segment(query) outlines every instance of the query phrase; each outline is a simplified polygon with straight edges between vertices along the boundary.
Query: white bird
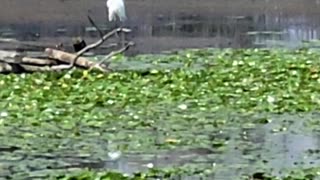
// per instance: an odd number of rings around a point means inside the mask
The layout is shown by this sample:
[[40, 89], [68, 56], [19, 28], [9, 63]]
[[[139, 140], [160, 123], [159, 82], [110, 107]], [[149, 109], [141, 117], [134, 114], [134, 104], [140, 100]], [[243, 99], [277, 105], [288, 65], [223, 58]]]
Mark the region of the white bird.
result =
[[122, 22], [126, 20], [127, 19], [125, 7], [124, 0], [107, 0], [106, 5], [108, 9], [108, 17], [109, 21], [116, 21], [117, 19], [117, 18]]

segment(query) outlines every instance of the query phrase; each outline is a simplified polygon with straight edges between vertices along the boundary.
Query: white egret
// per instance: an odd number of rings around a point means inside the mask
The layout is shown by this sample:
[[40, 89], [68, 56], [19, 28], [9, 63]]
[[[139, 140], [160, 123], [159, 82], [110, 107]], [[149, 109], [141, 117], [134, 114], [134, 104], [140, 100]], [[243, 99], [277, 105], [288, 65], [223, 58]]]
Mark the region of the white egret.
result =
[[[120, 21], [120, 27], [122, 27], [122, 22], [123, 22], [127, 19], [125, 5], [124, 0], [107, 0], [106, 2], [106, 6], [108, 10], [108, 19], [111, 23], [111, 21], [115, 21], [116, 22], [116, 26], [118, 26], [118, 22]], [[122, 41], [122, 46], [124, 46], [124, 38], [123, 33], [120, 34], [122, 35], [120, 41]]]
[[116, 21], [117, 19], [121, 22], [125, 21], [127, 19], [125, 7], [124, 0], [107, 0], [106, 5], [108, 9], [108, 17], [109, 21]]

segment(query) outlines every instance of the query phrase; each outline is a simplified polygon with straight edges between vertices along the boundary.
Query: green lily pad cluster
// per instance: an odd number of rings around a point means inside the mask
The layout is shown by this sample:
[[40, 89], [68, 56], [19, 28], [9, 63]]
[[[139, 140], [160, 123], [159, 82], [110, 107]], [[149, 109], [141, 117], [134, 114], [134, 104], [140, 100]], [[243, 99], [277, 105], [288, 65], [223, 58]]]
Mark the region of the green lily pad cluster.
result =
[[[273, 49], [192, 49], [161, 55], [140, 55], [132, 57], [118, 56], [111, 64], [115, 71], [108, 74], [76, 70], [72, 73], [40, 73], [0, 76], [0, 140], [7, 149], [14, 147], [15, 151], [0, 151], [5, 163], [0, 163], [0, 173], [12, 178], [17, 177], [25, 178], [32, 175], [25, 173], [35, 171], [39, 174], [47, 174], [44, 170], [75, 166], [79, 164], [88, 164], [86, 160], [94, 162], [98, 166], [100, 162], [108, 160], [108, 152], [119, 150], [124, 153], [151, 153], [194, 148], [208, 149], [213, 154], [227, 152], [230, 134], [240, 128], [253, 128], [258, 125], [270, 123], [268, 119], [243, 118], [243, 114], [248, 115], [259, 113], [280, 113], [312, 112], [320, 110], [320, 52], [304, 49], [295, 50]], [[111, 172], [99, 174], [90, 171], [69, 179], [115, 179], [111, 177], [123, 179], [130, 178]], [[212, 164], [218, 163], [218, 157], [212, 155], [210, 165], [196, 172], [213, 172]], [[251, 142], [240, 143], [252, 147]], [[319, 124], [315, 119], [308, 124]], [[167, 171], [171, 174], [177, 174], [177, 171]], [[19, 161], [20, 167], [13, 166]], [[149, 174], [144, 174], [141, 179]]]

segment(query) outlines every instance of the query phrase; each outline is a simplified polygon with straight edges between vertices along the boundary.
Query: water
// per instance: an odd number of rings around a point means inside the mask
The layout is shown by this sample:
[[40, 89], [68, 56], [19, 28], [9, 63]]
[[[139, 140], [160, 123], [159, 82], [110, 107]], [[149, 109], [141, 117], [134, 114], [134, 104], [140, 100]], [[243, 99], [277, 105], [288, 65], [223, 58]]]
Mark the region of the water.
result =
[[[315, 40], [319, 38], [320, 14], [319, 10], [319, 0], [295, 1], [285, 0], [280, 1], [270, 0], [241, 0], [233, 1], [211, 0], [203, 0], [195, 2], [191, 0], [157, 1], [130, 0], [126, 1], [129, 19], [124, 25], [134, 30], [129, 38], [138, 44], [127, 54], [150, 53], [157, 53], [167, 50], [186, 48], [214, 47], [221, 48], [229, 47], [236, 48], [259, 47], [283, 47], [292, 48], [301, 47], [304, 41]], [[110, 24], [106, 24], [106, 14], [104, 6], [104, 0], [81, 1], [71, 0], [43, 2], [39, 0], [33, 0], [26, 2], [15, 0], [3, 0], [0, 9], [0, 36], [4, 38], [16, 38], [27, 41], [37, 41], [55, 44], [62, 42], [69, 46], [71, 42], [70, 37], [79, 36], [84, 36], [89, 43], [97, 38], [97, 33], [88, 31], [90, 26], [86, 17], [89, 13], [101, 27], [110, 28]], [[2, 43], [1, 48], [16, 48]], [[34, 9], [35, 4], [38, 8]]]
[[[151, 162], [156, 167], [162, 168], [167, 166], [182, 165], [187, 163], [196, 165], [199, 164], [205, 164], [209, 167], [216, 170], [214, 174], [210, 175], [211, 178], [227, 180], [236, 179], [244, 175], [251, 175], [255, 172], [259, 172], [259, 170], [265, 170], [274, 175], [281, 176], [285, 175], [291, 168], [304, 168], [317, 167], [320, 163], [319, 153], [312, 153], [317, 151], [320, 147], [320, 134], [306, 131], [304, 124], [311, 119], [318, 118], [315, 114], [293, 115], [284, 114], [278, 115], [268, 116], [272, 119], [271, 123], [259, 125], [254, 128], [233, 128], [229, 130], [222, 131], [218, 134], [210, 133], [199, 134], [197, 136], [204, 135], [209, 137], [227, 139], [228, 143], [225, 151], [221, 152], [216, 152], [211, 149], [201, 148], [197, 148], [186, 150], [179, 150], [167, 151], [163, 153], [157, 153], [146, 155], [129, 155], [112, 162], [115, 164], [106, 163], [106, 167], [125, 173], [131, 173], [148, 169], [146, 165]], [[198, 179], [196, 176], [190, 179]], [[283, 129], [282, 132], [277, 130]], [[181, 179], [189, 179], [186, 177]], [[146, 159], [143, 161], [140, 159]]]
[[[0, 178], [14, 178], [37, 177], [41, 179], [47, 174], [61, 171], [63, 172], [81, 168], [104, 169], [110, 169], [129, 174], [140, 171], [144, 171], [151, 167], [161, 168], [168, 167], [180, 167], [186, 165], [195, 168], [202, 167], [213, 170], [213, 174], [209, 174], [209, 178], [228, 180], [240, 178], [240, 176], [251, 175], [262, 170], [278, 176], [284, 176], [287, 170], [294, 168], [303, 168], [316, 167], [320, 162], [319, 150], [320, 146], [320, 134], [309, 130], [308, 124], [312, 121], [318, 121], [318, 114], [307, 113], [300, 115], [292, 115], [288, 114], [278, 115], [259, 115], [248, 117], [228, 115], [233, 126], [227, 126], [223, 128], [203, 130], [200, 126], [186, 131], [185, 125], [179, 124], [181, 130], [169, 132], [164, 125], [162, 131], [136, 130], [122, 130], [115, 135], [118, 136], [131, 134], [143, 139], [138, 141], [134, 139], [109, 142], [103, 137], [111, 136], [105, 131], [103, 135], [93, 136], [90, 129], [83, 127], [81, 137], [57, 138], [42, 138], [35, 135], [32, 139], [28, 138], [21, 139], [21, 134], [28, 132], [39, 133], [36, 129], [31, 131], [22, 127], [14, 128], [4, 132], [11, 132], [8, 138], [13, 142], [22, 142], [28, 144], [28, 148], [23, 146], [10, 146], [10, 142], [4, 141], [6, 145], [2, 145], [0, 152], [1, 156], [0, 161]], [[190, 146], [177, 148], [171, 150], [163, 149], [156, 144], [157, 140], [163, 141], [164, 134], [179, 134], [183, 136], [190, 137], [198, 141], [223, 142], [224, 146], [216, 145], [212, 147], [194, 147]], [[148, 148], [130, 152], [115, 151], [115, 146], [124, 144], [137, 143], [142, 140], [146, 142], [150, 141]], [[270, 119], [270, 123], [251, 126], [241, 122], [246, 122], [249, 117], [251, 122], [261, 117]], [[57, 129], [55, 130], [45, 131], [45, 133], [56, 134], [70, 134], [70, 130]], [[200, 179], [196, 176], [180, 177], [176, 179]], [[110, 158], [110, 152], [116, 153], [121, 152], [117, 158]]]

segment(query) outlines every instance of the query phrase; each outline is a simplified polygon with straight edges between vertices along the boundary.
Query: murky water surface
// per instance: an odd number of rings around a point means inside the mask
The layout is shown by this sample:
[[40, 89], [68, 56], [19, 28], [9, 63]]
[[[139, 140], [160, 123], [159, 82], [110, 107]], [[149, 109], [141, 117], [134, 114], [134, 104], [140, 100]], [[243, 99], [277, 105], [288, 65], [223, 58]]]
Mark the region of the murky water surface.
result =
[[[21, 142], [21, 135], [28, 137], [27, 133], [38, 134], [37, 130], [26, 129], [22, 127], [8, 127], [3, 133], [11, 133], [6, 136], [0, 136], [5, 145], [0, 148], [0, 178], [16, 178], [35, 177], [42, 178], [51, 172], [66, 171], [79, 168], [110, 169], [129, 174], [139, 171], [143, 171], [153, 167], [177, 167], [187, 165], [195, 167], [205, 167], [209, 169], [214, 169], [214, 173], [209, 177], [216, 179], [234, 179], [263, 170], [278, 175], [285, 175], [287, 170], [294, 168], [316, 167], [320, 162], [319, 150], [320, 146], [320, 134], [308, 126], [311, 122], [318, 121], [319, 114], [310, 114], [294, 115], [284, 114], [282, 115], [256, 115], [252, 116], [220, 115], [211, 115], [214, 119], [218, 117], [228, 119], [230, 124], [234, 123], [234, 126], [227, 126], [223, 128], [203, 128], [200, 122], [194, 122], [191, 129], [188, 123], [174, 125], [170, 123], [166, 125], [159, 121], [158, 129], [146, 129], [141, 131], [120, 129], [117, 131], [107, 130], [101, 133], [98, 129], [95, 136], [89, 127], [83, 127], [79, 129], [81, 136], [72, 138], [65, 138], [53, 137], [49, 139], [34, 134], [33, 139], [25, 138], [23, 144], [28, 144], [32, 149], [27, 149], [16, 142]], [[197, 141], [210, 141], [216, 145], [212, 147], [197, 147], [187, 146], [183, 148], [175, 148], [171, 150], [162, 149], [161, 143], [168, 134], [172, 136], [180, 136], [189, 137]], [[142, 138], [148, 145], [148, 149], [128, 152], [115, 151], [118, 145], [131, 144], [122, 137], [116, 137], [121, 140], [110, 142], [107, 137], [111, 135], [131, 137], [130, 141], [139, 142], [134, 137]], [[51, 126], [50, 131], [41, 133], [60, 134], [66, 133], [70, 135], [70, 130], [65, 130], [58, 127], [54, 131]], [[238, 122], [248, 122], [248, 118], [252, 122], [267, 118], [269, 123], [252, 125]], [[199, 179], [195, 176], [177, 177], [179, 179]], [[169, 130], [173, 126], [177, 126], [179, 129]]]
[[[291, 115], [281, 115], [269, 116], [274, 123], [260, 125], [254, 128], [246, 127], [226, 129], [218, 132], [211, 132], [199, 133], [201, 130], [193, 134], [197, 138], [200, 136], [206, 136], [210, 139], [224, 139], [227, 143], [225, 150], [220, 152], [213, 149], [199, 148], [184, 150], [178, 150], [153, 153], [152, 155], [144, 154], [140, 156], [134, 155], [125, 156], [114, 162], [117, 165], [106, 164], [108, 168], [112, 168], [128, 173], [143, 169], [147, 169], [145, 166], [151, 163], [157, 167], [163, 167], [175, 165], [181, 165], [187, 163], [196, 165], [199, 164], [205, 164], [209, 167], [216, 166], [217, 170], [211, 177], [215, 179], [233, 179], [238, 178], [242, 175], [250, 175], [254, 172], [265, 169], [271, 171], [276, 175], [284, 175], [287, 169], [301, 167], [305, 168], [310, 167], [316, 167], [320, 164], [319, 154], [315, 153], [320, 147], [320, 134], [316, 133], [308, 133], [303, 125], [311, 119], [316, 119], [316, 115], [308, 114], [303, 116]], [[186, 131], [184, 135], [188, 136], [190, 132]], [[188, 177], [192, 179], [196, 179], [196, 177]], [[147, 160], [140, 161], [145, 158]], [[188, 179], [187, 177], [181, 179]]]
[[[266, 0], [259, 1], [251, 0], [224, 1], [220, 0], [203, 0], [195, 2], [190, 0], [178, 1], [158, 1], [126, 0], [129, 19], [124, 25], [132, 29], [133, 33], [128, 38], [136, 42], [136, 46], [130, 50], [131, 54], [144, 53], [155, 53], [167, 50], [187, 48], [216, 47], [220, 48], [229, 47], [238, 48], [245, 47], [284, 47], [293, 48], [302, 46], [304, 41], [310, 41], [319, 39], [320, 12], [318, 0], [298, 1], [281, 0], [283, 1]], [[36, 0], [25, 2], [4, 0], [0, 9], [0, 38], [17, 38], [21, 40], [45, 42], [54, 44], [62, 42], [69, 46], [72, 40], [68, 37], [84, 36], [88, 42], [92, 42], [97, 37], [97, 33], [92, 31], [86, 17], [89, 13], [103, 29], [110, 29], [112, 24], [106, 22], [106, 14], [103, 0], [83, 1], [77, 1], [73, 0], [44, 2]], [[1, 47], [8, 47], [8, 44], [2, 44]], [[35, 4], [40, 8], [34, 9]]]

